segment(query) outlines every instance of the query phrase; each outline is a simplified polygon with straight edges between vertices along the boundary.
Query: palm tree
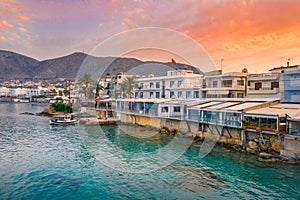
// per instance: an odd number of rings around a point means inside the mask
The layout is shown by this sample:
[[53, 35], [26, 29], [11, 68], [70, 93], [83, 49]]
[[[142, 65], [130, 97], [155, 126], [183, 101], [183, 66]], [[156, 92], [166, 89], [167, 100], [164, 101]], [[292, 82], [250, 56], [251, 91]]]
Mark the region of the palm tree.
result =
[[91, 85], [95, 82], [91, 77], [91, 75], [87, 73], [86, 73], [78, 80], [78, 84], [82, 87], [82, 93], [84, 93], [85, 99], [87, 98], [88, 94], [88, 93], [90, 90]]
[[96, 94], [95, 92], [95, 97], [96, 99], [99, 95], [99, 91], [104, 89], [103, 85], [100, 84], [99, 81], [95, 81], [94, 85], [95, 83], [95, 88]]
[[134, 88], [138, 88], [136, 87], [138, 86], [136, 82], [135, 82], [133, 77], [126, 77], [126, 78], [122, 84], [121, 85], [121, 90], [123, 94], [123, 98], [133, 98], [133, 93], [134, 95], [133, 90]]

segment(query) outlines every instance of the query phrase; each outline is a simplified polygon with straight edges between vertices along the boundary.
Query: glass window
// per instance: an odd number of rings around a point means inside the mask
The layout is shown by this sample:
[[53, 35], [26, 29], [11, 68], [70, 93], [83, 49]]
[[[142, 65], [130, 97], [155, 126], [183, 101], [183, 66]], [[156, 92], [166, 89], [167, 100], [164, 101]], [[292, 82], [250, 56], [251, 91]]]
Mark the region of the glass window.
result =
[[193, 97], [195, 98], [199, 98], [199, 91], [194, 91], [194, 93]]
[[181, 98], [182, 96], [182, 91], [178, 91], [178, 96], [176, 97]]
[[273, 90], [275, 88], [279, 88], [279, 82], [271, 82], [271, 90]]
[[144, 94], [143, 96], [143, 92], [140, 92], [140, 98], [143, 98]]
[[237, 93], [237, 98], [244, 98], [244, 94], [242, 93]]
[[153, 88], [154, 84], [153, 82], [150, 82], [150, 88]]
[[170, 98], [174, 98], [175, 96], [173, 91], [170, 91]]
[[175, 82], [176, 81], [170, 81], [170, 88], [172, 88]]
[[242, 86], [244, 86], [244, 80], [237, 80], [237, 85]]
[[156, 98], [160, 98], [160, 92], [156, 92]]
[[255, 84], [255, 90], [260, 90], [258, 89], [262, 88], [262, 83], [258, 82], [256, 83]]
[[168, 107], [162, 107], [161, 110], [162, 113], [168, 112]]
[[150, 92], [149, 95], [150, 98], [153, 98], [153, 92]]
[[217, 88], [218, 86], [217, 87], [218, 83], [217, 81], [213, 81], [213, 88]]
[[178, 85], [176, 86], [181, 87], [182, 86], [183, 80], [179, 80], [178, 83]]
[[139, 89], [140, 88], [141, 90], [144, 86], [144, 83], [140, 83]]
[[232, 80], [223, 80], [222, 82], [222, 86], [225, 87], [232, 87]]
[[160, 82], [156, 82], [156, 88], [160, 88]]
[[191, 96], [191, 91], [186, 91], [186, 98], [190, 98]]
[[177, 106], [173, 108], [173, 112], [180, 112], [180, 106]]

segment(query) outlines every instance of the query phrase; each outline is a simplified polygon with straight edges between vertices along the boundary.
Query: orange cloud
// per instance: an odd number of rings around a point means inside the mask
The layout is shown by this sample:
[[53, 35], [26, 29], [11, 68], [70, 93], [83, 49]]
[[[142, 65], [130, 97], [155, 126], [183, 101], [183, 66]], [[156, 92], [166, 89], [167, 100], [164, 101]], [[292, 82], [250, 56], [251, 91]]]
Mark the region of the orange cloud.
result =
[[19, 30], [23, 32], [28, 32], [28, 30], [26, 28], [22, 27], [20, 27]]
[[14, 17], [23, 21], [27, 21], [30, 19], [26, 16], [22, 15], [19, 15]]
[[6, 20], [2, 20], [0, 23], [0, 28], [9, 28], [13, 27], [13, 25], [8, 23]]

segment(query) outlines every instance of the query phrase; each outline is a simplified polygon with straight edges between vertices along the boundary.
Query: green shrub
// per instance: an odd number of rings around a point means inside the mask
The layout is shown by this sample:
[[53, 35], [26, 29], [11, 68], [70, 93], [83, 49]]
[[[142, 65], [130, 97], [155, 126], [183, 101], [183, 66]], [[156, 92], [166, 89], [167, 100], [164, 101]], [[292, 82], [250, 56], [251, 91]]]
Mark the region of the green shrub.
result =
[[53, 103], [51, 106], [53, 107], [55, 111], [59, 112], [72, 113], [72, 106], [67, 104], [59, 103]]

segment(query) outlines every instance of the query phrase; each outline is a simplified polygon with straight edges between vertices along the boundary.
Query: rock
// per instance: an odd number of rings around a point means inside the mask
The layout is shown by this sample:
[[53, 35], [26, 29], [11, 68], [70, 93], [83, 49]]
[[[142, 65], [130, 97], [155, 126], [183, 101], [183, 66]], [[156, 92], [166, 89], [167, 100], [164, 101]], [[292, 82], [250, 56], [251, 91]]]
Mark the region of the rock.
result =
[[266, 144], [260, 143], [260, 149], [263, 151], [267, 151], [269, 149], [270, 145]]
[[27, 112], [24, 112], [20, 113], [20, 115], [36, 115], [33, 113]]
[[272, 158], [275, 157], [271, 154], [265, 152], [261, 152], [260, 154], [259, 152], [259, 156], [263, 158], [270, 159], [268, 158]]
[[270, 138], [270, 143], [272, 150], [277, 151], [275, 152], [280, 152], [281, 149], [282, 151], [282, 146], [278, 138], [279, 137], [273, 137], [275, 136], [271, 137]]
[[257, 143], [253, 141], [249, 141], [248, 144], [249, 148], [252, 149], [257, 149]]
[[248, 153], [255, 154], [256, 152], [256, 151], [248, 147], [246, 149], [247, 154]]

